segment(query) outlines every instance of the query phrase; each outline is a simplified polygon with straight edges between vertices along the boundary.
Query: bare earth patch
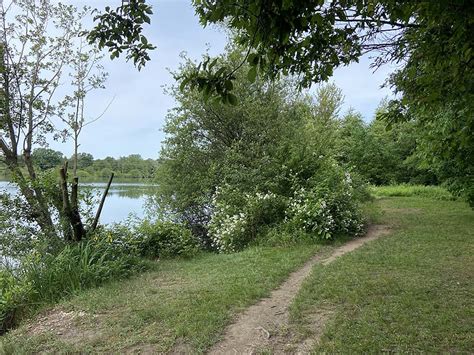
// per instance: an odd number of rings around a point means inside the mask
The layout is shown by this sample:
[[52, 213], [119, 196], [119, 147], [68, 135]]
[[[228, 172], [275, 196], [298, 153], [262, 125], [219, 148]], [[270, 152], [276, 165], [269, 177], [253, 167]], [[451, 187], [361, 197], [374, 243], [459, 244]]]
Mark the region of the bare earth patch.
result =
[[54, 334], [63, 341], [72, 344], [77, 344], [85, 340], [92, 340], [100, 335], [97, 330], [89, 329], [81, 329], [80, 325], [93, 318], [99, 317], [82, 311], [69, 311], [69, 312], [59, 309], [54, 309], [49, 312], [37, 318], [35, 322], [27, 328], [27, 334], [31, 336], [36, 336], [48, 333]]
[[312, 337], [299, 344], [294, 344], [291, 340], [292, 336], [289, 330], [289, 307], [300, 288], [304, 280], [311, 272], [314, 265], [318, 263], [325, 265], [329, 264], [337, 258], [356, 249], [369, 242], [389, 233], [389, 227], [378, 225], [374, 225], [369, 228], [366, 236], [354, 239], [339, 247], [328, 257], [324, 259], [319, 255], [314, 256], [302, 268], [291, 274], [287, 280], [267, 298], [250, 307], [238, 317], [236, 321], [226, 329], [223, 340], [213, 346], [210, 350], [209, 354], [252, 354], [264, 350], [270, 350], [274, 353], [290, 352], [307, 353], [318, 340], [321, 335], [325, 324], [332, 313], [327, 310], [321, 310], [311, 318]]

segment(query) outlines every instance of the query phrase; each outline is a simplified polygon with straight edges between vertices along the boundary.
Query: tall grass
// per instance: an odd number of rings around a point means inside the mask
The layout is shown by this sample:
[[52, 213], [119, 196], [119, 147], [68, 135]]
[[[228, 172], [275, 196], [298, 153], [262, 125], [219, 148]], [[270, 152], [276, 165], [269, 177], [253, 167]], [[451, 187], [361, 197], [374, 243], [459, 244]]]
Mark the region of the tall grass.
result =
[[103, 241], [96, 241], [88, 240], [81, 243], [67, 245], [57, 254], [32, 254], [27, 258], [23, 260], [18, 270], [13, 271], [1, 270], [0, 275], [0, 334], [13, 326], [26, 314], [30, 314], [43, 305], [52, 303], [85, 289], [99, 285], [109, 280], [123, 278], [145, 267], [143, 261], [135, 256], [129, 254], [110, 243]]
[[421, 197], [433, 199], [438, 200], [456, 200], [456, 197], [444, 188], [439, 186], [410, 185], [406, 184], [400, 184], [402, 185], [378, 186], [371, 186], [369, 189], [372, 195], [376, 197]]

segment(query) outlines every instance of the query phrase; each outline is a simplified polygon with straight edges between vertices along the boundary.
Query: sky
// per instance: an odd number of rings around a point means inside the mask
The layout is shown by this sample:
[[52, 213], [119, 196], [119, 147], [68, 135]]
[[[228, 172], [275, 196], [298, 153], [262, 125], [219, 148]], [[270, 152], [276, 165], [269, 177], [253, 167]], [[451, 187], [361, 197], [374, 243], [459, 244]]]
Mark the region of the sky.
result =
[[[222, 52], [227, 42], [227, 37], [221, 29], [214, 27], [202, 28], [191, 4], [191, 0], [156, 0], [152, 2], [154, 13], [151, 26], [147, 27], [145, 32], [149, 41], [158, 48], [151, 52], [151, 60], [140, 72], [122, 57], [111, 62], [107, 55], [101, 63], [109, 74], [105, 89], [93, 91], [87, 99], [86, 106], [86, 117], [93, 118], [101, 114], [111, 101], [110, 106], [99, 120], [83, 129], [79, 151], [91, 153], [95, 158], [116, 157], [138, 154], [145, 158], [157, 158], [164, 135], [162, 129], [168, 110], [176, 106], [174, 100], [164, 92], [164, 86], [171, 86], [175, 82], [170, 72], [178, 68], [181, 61], [180, 53], [184, 52], [192, 59], [199, 60], [208, 47], [211, 56]], [[366, 121], [371, 120], [380, 101], [390, 94], [390, 89], [380, 87], [393, 68], [383, 67], [375, 72], [369, 67], [370, 58], [362, 57], [360, 62], [336, 69], [331, 81], [341, 88], [345, 97], [343, 112], [351, 107], [361, 113]], [[63, 1], [80, 7], [86, 5], [100, 8], [119, 5], [120, 0], [69, 0]], [[50, 148], [61, 151], [68, 156], [72, 154], [72, 142], [63, 143], [49, 140]]]

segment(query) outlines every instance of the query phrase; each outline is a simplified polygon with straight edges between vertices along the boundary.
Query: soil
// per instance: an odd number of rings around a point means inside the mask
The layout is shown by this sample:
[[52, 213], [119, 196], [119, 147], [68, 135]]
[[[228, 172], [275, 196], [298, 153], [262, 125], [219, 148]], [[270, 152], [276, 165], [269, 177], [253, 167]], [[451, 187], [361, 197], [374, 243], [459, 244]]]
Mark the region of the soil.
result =
[[86, 330], [80, 329], [79, 324], [83, 323], [91, 318], [97, 319], [97, 315], [93, 315], [80, 311], [72, 311], [68, 312], [60, 309], [54, 309], [38, 318], [35, 323], [34, 323], [28, 327], [27, 332], [30, 336], [35, 335], [40, 335], [46, 333], [52, 333], [54, 334], [64, 341], [71, 344], [78, 344], [85, 340], [91, 341], [98, 336], [97, 332], [91, 329]]
[[223, 340], [212, 347], [208, 353], [213, 354], [252, 354], [267, 351], [274, 353], [308, 353], [322, 334], [324, 326], [331, 315], [331, 310], [321, 309], [311, 316], [312, 337], [295, 344], [292, 340], [294, 338], [289, 329], [289, 307], [305, 279], [311, 272], [314, 265], [318, 263], [325, 265], [329, 264], [339, 257], [356, 249], [369, 242], [389, 233], [389, 227], [379, 225], [375, 225], [370, 227], [367, 233], [364, 237], [354, 239], [339, 247], [328, 257], [322, 258], [319, 254], [309, 260], [302, 268], [291, 274], [287, 280], [267, 298], [250, 307], [239, 316], [234, 323], [227, 328], [223, 336]]

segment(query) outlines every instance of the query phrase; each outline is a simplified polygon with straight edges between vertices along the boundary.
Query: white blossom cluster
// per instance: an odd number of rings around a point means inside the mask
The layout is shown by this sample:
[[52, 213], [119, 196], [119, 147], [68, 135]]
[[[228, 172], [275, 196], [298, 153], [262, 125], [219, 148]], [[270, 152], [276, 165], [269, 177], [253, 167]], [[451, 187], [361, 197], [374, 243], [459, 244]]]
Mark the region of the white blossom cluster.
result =
[[234, 252], [245, 246], [253, 238], [261, 222], [262, 214], [268, 216], [279, 209], [285, 216], [283, 221], [279, 220], [278, 224], [282, 222], [292, 229], [307, 232], [319, 239], [329, 239], [340, 233], [359, 234], [363, 228], [363, 222], [353, 195], [352, 176], [347, 172], [343, 174], [337, 174], [336, 179], [329, 183], [318, 184], [312, 188], [299, 187], [289, 199], [270, 192], [259, 192], [243, 194], [226, 186], [217, 189], [212, 199], [212, 215], [208, 227], [209, 236], [212, 241], [212, 245], [218, 252]]
[[265, 193], [257, 192], [254, 194], [245, 194], [245, 205], [244, 210], [232, 213], [233, 207], [219, 198], [222, 193], [222, 188], [218, 188], [212, 199], [213, 207], [213, 214], [210, 222], [208, 226], [208, 232], [212, 242], [212, 247], [221, 252], [235, 252], [245, 240], [249, 225], [249, 219], [253, 211], [259, 208], [263, 201], [269, 201], [277, 196], [271, 192]]
[[328, 239], [338, 232], [355, 234], [359, 234], [363, 228], [363, 222], [361, 217], [358, 212], [358, 208], [353, 204], [353, 195], [352, 180], [349, 173], [345, 173], [344, 178], [341, 185], [333, 191], [326, 193], [317, 192], [314, 190], [308, 190], [301, 188], [295, 192], [294, 196], [290, 199], [289, 207], [286, 212], [286, 222], [292, 223], [295, 228], [303, 230], [309, 233], [314, 233], [323, 239]]
[[291, 222], [297, 227], [307, 232], [315, 233], [325, 239], [331, 238], [335, 225], [335, 221], [327, 203], [322, 197], [318, 197], [313, 191], [306, 191], [303, 187], [294, 193], [294, 195], [290, 202], [286, 215], [286, 220]]

